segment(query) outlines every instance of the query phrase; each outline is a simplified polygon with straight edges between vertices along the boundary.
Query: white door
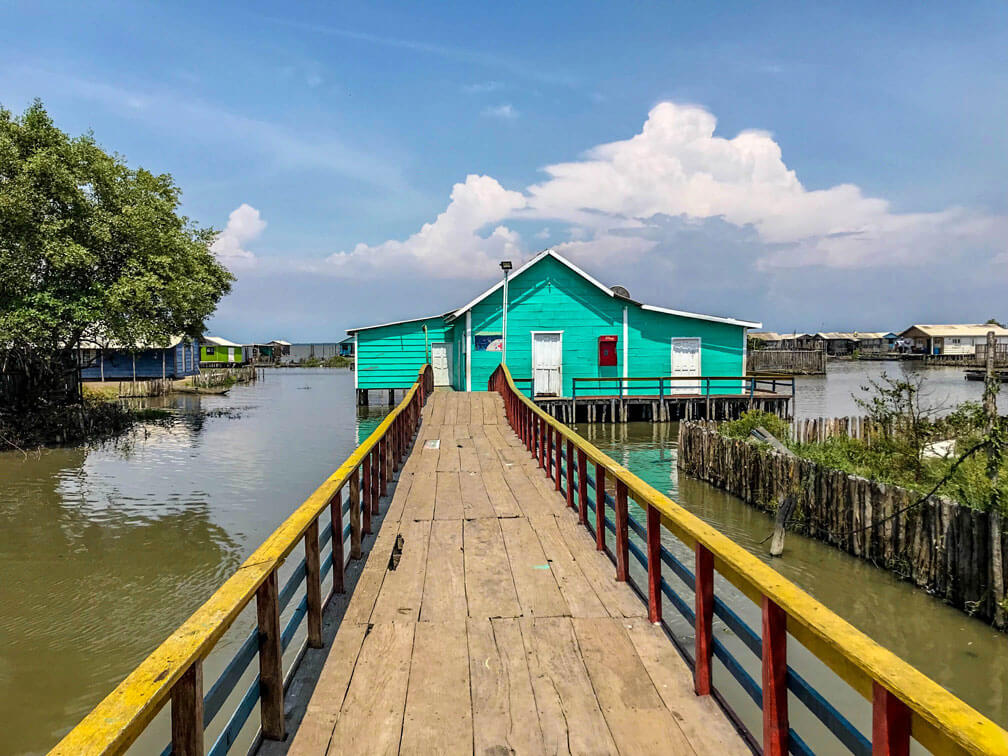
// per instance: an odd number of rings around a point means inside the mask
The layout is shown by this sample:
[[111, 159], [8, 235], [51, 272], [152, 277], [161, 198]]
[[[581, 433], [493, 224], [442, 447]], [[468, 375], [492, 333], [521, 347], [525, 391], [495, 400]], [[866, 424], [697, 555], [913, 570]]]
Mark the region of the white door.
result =
[[[701, 376], [701, 358], [700, 354], [701, 342], [700, 338], [672, 338], [671, 343], [671, 375], [676, 378], [697, 376]], [[676, 380], [671, 382], [670, 394], [700, 394], [701, 381]]]
[[447, 386], [451, 385], [451, 344], [446, 342], [431, 344], [431, 361], [435, 386]]
[[235, 348], [231, 347], [228, 347], [228, 362], [235, 362]]
[[533, 369], [533, 387], [534, 395], [549, 396], [560, 396], [562, 389], [561, 373], [562, 355], [562, 334], [558, 332], [534, 332], [533, 337], [532, 349]]

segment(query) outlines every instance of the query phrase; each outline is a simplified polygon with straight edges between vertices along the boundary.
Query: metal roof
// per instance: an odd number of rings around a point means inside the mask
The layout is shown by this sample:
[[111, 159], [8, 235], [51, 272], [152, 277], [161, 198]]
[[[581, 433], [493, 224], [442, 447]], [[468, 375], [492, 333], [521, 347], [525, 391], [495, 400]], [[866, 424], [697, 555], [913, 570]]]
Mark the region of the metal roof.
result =
[[201, 339], [205, 343], [217, 346], [226, 347], [241, 347], [242, 345], [220, 337], [206, 336]]
[[189, 339], [184, 335], [169, 336], [168, 343], [162, 344], [151, 342], [139, 341], [133, 344], [127, 345], [113, 340], [102, 342], [96, 340], [83, 338], [80, 341], [80, 348], [87, 349], [142, 350], [161, 349], [173, 348], [183, 341]]
[[959, 336], [972, 337], [986, 336], [989, 331], [994, 331], [996, 336], [1008, 336], [1008, 330], [997, 325], [979, 324], [915, 324], [904, 330], [900, 335], [903, 336], [914, 330], [918, 331], [929, 337], [955, 337]]
[[[638, 305], [645, 310], [684, 317], [723, 323], [749, 328], [762, 328], [762, 323], [696, 313], [643, 304], [616, 294], [612, 288], [606, 286], [563, 256], [551, 249], [547, 249], [540, 252], [508, 276], [512, 281], [545, 258], [550, 257], [567, 267], [610, 297]], [[504, 286], [502, 279], [461, 308], [440, 316], [436, 315], [348, 329], [346, 333], [351, 334], [360, 331], [442, 317], [449, 322], [461, 316]]]

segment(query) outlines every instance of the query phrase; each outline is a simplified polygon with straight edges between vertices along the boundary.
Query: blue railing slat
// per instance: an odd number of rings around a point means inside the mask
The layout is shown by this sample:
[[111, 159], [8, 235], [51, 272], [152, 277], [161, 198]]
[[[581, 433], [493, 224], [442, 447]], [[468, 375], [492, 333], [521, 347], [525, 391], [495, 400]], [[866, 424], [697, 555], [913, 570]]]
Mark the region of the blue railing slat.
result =
[[715, 596], [713, 610], [714, 615], [720, 618], [747, 647], [758, 657], [762, 658], [762, 641], [760, 635], [753, 630], [731, 609], [719, 598]]
[[661, 584], [662, 593], [673, 603], [673, 605], [692, 627], [695, 625], [695, 612], [674, 590], [666, 580], [662, 577]]
[[718, 638], [712, 638], [712, 645], [713, 655], [721, 661], [729, 672], [739, 683], [743, 689], [762, 711], [762, 688], [746, 671], [731, 654]]
[[307, 612], [307, 595], [305, 595], [300, 602], [287, 623], [281, 635], [281, 642], [282, 648], [285, 652], [296, 632], [298, 627], [305, 616]]
[[695, 574], [673, 554], [664, 544], [661, 548], [661, 556], [663, 563], [670, 567], [675, 574], [690, 588], [694, 590], [695, 582]]
[[220, 710], [258, 652], [258, 629], [253, 629], [226, 667], [222, 672], [204, 698], [204, 727], [208, 726]]
[[290, 577], [284, 585], [279, 594], [278, 602], [280, 612], [284, 611], [294, 596], [300, 584], [304, 581], [306, 574], [306, 562], [303, 558]]
[[244, 695], [235, 711], [229, 719], [226, 726], [206, 756], [223, 756], [228, 753], [247, 721], [251, 713], [256, 707], [259, 701], [259, 692], [260, 678], [257, 676]]
[[794, 729], [789, 728], [789, 733], [788, 752], [797, 756], [816, 756], [815, 751], [810, 748], [798, 734]]
[[872, 749], [870, 741], [848, 720], [817, 691], [789, 666], [787, 674], [787, 687], [824, 726], [853, 753], [859, 756], [870, 756]]

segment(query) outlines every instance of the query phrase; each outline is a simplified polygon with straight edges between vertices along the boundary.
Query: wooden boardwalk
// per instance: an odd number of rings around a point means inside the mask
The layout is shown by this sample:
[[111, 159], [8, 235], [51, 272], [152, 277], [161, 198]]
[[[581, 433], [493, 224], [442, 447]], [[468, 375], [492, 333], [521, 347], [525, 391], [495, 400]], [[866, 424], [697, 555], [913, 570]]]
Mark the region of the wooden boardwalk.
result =
[[615, 582], [613, 564], [594, 548], [594, 543], [506, 423], [498, 394], [439, 392], [426, 405], [421, 432], [400, 474], [389, 508], [348, 606], [301, 725], [290, 742], [291, 754], [459, 753], [587, 753], [740, 754], [750, 752], [713, 700], [694, 696], [690, 672], [660, 628], [647, 622], [647, 609], [627, 585]]

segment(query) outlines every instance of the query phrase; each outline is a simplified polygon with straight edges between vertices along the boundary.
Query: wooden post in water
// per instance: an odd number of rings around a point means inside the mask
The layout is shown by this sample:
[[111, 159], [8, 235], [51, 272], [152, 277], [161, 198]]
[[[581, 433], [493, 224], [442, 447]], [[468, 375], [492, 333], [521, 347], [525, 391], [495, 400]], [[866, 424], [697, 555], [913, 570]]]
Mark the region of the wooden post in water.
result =
[[361, 547], [362, 534], [361, 523], [360, 488], [359, 473], [359, 469], [355, 469], [351, 476], [349, 493], [350, 501], [351, 549], [351, 559], [360, 559], [362, 554]]
[[318, 518], [309, 524], [304, 536], [306, 557], [307, 637], [309, 647], [322, 648], [322, 607], [319, 536]]
[[344, 593], [344, 568], [345, 560], [343, 535], [344, 531], [342, 498], [340, 489], [335, 494], [330, 503], [330, 510], [332, 533], [333, 579], [333, 593]]
[[712, 688], [712, 664], [713, 643], [712, 630], [713, 608], [713, 555], [704, 545], [697, 543], [695, 549], [695, 642], [694, 689], [696, 694], [702, 696], [710, 695]]
[[173, 686], [171, 690], [171, 712], [172, 752], [174, 756], [204, 756], [204, 721], [202, 661], [196, 660]]
[[276, 571], [274, 569], [257, 591], [256, 596], [259, 641], [261, 726], [263, 737], [270, 740], [283, 740], [285, 735], [285, 726], [283, 700], [282, 648]]

